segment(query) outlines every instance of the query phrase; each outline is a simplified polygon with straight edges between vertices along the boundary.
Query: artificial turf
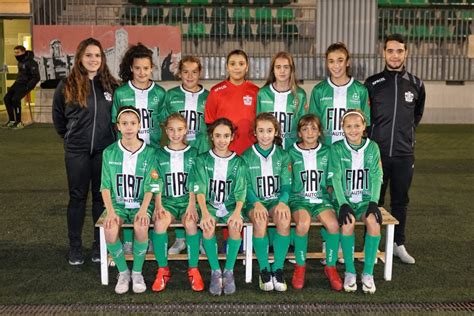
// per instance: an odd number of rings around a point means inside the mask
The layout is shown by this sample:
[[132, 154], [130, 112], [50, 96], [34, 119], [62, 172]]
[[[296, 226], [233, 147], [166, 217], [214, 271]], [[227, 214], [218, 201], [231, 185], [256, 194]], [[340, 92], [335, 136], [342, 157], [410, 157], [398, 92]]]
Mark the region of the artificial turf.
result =
[[[114, 293], [115, 269], [111, 269], [109, 286], [100, 285], [99, 265], [87, 261], [83, 266], [71, 267], [64, 258], [67, 251], [66, 208], [68, 197], [61, 139], [55, 133], [51, 125], [35, 124], [22, 130], [0, 129], [0, 304], [132, 303], [192, 303], [213, 302], [242, 303], [301, 303], [374, 302], [378, 303], [401, 302], [423, 303], [432, 302], [471, 302], [474, 296], [473, 277], [474, 212], [470, 209], [474, 184], [474, 134], [472, 125], [423, 125], [418, 128], [415, 169], [407, 227], [407, 249], [417, 260], [415, 265], [406, 265], [394, 258], [393, 281], [383, 281], [383, 264], [375, 266], [376, 295], [365, 295], [359, 290], [356, 294], [337, 293], [330, 290], [319, 261], [309, 259], [305, 288], [299, 292], [291, 288], [290, 281], [293, 268], [288, 262], [285, 267], [289, 290], [284, 293], [264, 293], [258, 289], [257, 264], [254, 260], [253, 284], [244, 283], [244, 268], [239, 261], [236, 265], [237, 293], [231, 296], [213, 297], [207, 292], [193, 293], [188, 285], [185, 262], [169, 262], [173, 276], [165, 292], [159, 293], [148, 292], [139, 295], [131, 293], [120, 296]], [[89, 208], [84, 229], [84, 253], [89, 256], [92, 238], [92, 224]], [[146, 262], [144, 269], [145, 278], [150, 288], [157, 267], [155, 262]], [[319, 232], [313, 228], [310, 247], [320, 247]], [[208, 262], [200, 261], [200, 267], [205, 280], [209, 280]], [[362, 271], [362, 263], [356, 263], [356, 269]], [[338, 270], [343, 276], [343, 265], [338, 265]]]

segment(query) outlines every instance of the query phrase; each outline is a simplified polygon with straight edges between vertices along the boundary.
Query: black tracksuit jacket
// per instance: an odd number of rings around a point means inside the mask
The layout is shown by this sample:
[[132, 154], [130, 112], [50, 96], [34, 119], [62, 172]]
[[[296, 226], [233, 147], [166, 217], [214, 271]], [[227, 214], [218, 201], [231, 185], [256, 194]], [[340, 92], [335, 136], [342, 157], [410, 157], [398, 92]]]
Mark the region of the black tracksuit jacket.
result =
[[368, 78], [365, 83], [369, 93], [370, 106], [371, 112], [371, 125], [369, 128], [369, 137], [379, 145], [382, 156], [391, 157], [397, 157], [410, 156], [414, 155], [415, 137], [415, 129], [422, 117], [424, 109], [425, 97], [425, 88], [423, 82], [415, 76], [409, 73], [404, 69], [401, 71], [389, 71], [386, 67], [383, 71]]

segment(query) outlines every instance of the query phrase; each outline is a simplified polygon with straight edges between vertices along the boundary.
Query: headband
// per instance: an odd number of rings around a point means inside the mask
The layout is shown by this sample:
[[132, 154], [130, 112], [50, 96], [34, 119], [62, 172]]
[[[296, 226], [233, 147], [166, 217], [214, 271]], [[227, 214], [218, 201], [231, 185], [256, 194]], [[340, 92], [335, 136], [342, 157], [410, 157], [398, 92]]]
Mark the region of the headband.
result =
[[345, 113], [342, 118], [342, 120], [343, 122], [345, 118], [350, 115], [354, 114], [360, 116], [363, 122], [365, 123], [365, 120], [364, 115], [357, 111], [349, 111]]
[[118, 122], [120, 117], [123, 113], [130, 112], [136, 115], [139, 121], [140, 121], [140, 117], [136, 110], [134, 109], [126, 108], [122, 110], [121, 110], [117, 116], [117, 122]]

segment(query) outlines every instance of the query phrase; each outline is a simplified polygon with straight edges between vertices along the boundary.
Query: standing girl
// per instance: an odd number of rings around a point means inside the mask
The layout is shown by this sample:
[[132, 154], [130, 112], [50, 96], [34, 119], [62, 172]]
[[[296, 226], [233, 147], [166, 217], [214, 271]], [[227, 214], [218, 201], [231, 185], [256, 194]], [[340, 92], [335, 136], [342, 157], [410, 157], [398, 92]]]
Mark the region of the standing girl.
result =
[[281, 135], [283, 140], [282, 147], [287, 151], [297, 139], [297, 130], [296, 126], [301, 116], [305, 115], [306, 97], [306, 93], [302, 88], [298, 86], [295, 70], [295, 65], [292, 55], [286, 52], [278, 52], [272, 59], [270, 70], [267, 80], [264, 86], [259, 90], [257, 98], [257, 114], [264, 112], [271, 112], [277, 119], [281, 127]]
[[[100, 42], [92, 38], [87, 38], [80, 43], [75, 54], [74, 64], [70, 74], [65, 80], [61, 81], [56, 89], [53, 99], [52, 113], [54, 125], [57, 132], [64, 139], [65, 161], [69, 193], [69, 201], [67, 209], [67, 216], [69, 243], [70, 248], [67, 257], [69, 264], [74, 265], [84, 264], [84, 258], [82, 254], [82, 229], [84, 222], [88, 191], [91, 185], [92, 197], [92, 215], [93, 225], [97, 221], [103, 211], [104, 206], [100, 191], [102, 158], [102, 152], [109, 145], [114, 142], [115, 138], [111, 117], [112, 95], [118, 84], [111, 74], [107, 66], [105, 54]], [[99, 239], [99, 231], [95, 228], [92, 256], [92, 262], [100, 262]]]
[[290, 196], [290, 206], [293, 218], [296, 224], [295, 245], [295, 257], [296, 261], [292, 284], [295, 289], [300, 289], [304, 287], [306, 269], [305, 264], [308, 240], [308, 233], [312, 217], [317, 217], [327, 231], [326, 238], [326, 265], [324, 271], [330, 282], [332, 288], [337, 291], [342, 290], [342, 282], [336, 268], [337, 255], [340, 235], [338, 221], [326, 187], [326, 183], [329, 155], [329, 147], [320, 143], [322, 136], [322, 125], [320, 119], [313, 114], [306, 114], [299, 120], [297, 128], [298, 134], [302, 141], [294, 144], [289, 151], [292, 167], [293, 180], [292, 185], [292, 192]]
[[245, 79], [249, 66], [249, 61], [246, 53], [241, 50], [234, 50], [228, 54], [226, 61], [227, 69], [229, 76], [226, 80], [212, 87], [206, 103], [205, 114], [205, 120], [207, 124], [210, 124], [219, 118], [225, 117], [238, 127], [229, 149], [240, 155], [254, 143], [253, 123], [256, 113], [256, 104], [258, 89], [256, 85]]
[[364, 267], [361, 279], [363, 292], [374, 294], [376, 289], [373, 277], [373, 270], [377, 251], [380, 240], [380, 226], [382, 222], [382, 215], [377, 205], [379, 198], [383, 174], [380, 158], [380, 152], [377, 144], [369, 139], [363, 137], [366, 126], [364, 114], [359, 110], [349, 110], [342, 118], [342, 125], [345, 136], [343, 140], [337, 142], [332, 146], [329, 167], [328, 179], [332, 180], [338, 207], [338, 219], [342, 229], [341, 242], [346, 269], [344, 283], [344, 290], [350, 292], [356, 291], [357, 287], [353, 254], [354, 244], [354, 226], [356, 220], [361, 219], [365, 223], [367, 231], [365, 238], [364, 257]]
[[[325, 144], [330, 146], [335, 142], [344, 138], [341, 122], [343, 116], [346, 111], [350, 109], [361, 109], [365, 116], [369, 119], [370, 113], [368, 102], [368, 93], [365, 86], [350, 76], [350, 57], [349, 52], [344, 43], [338, 42], [329, 46], [326, 52], [326, 63], [329, 73], [329, 77], [315, 86], [312, 91], [309, 108], [310, 113], [314, 113], [321, 119], [325, 138]], [[369, 120], [366, 125], [371, 125]]]
[[[246, 151], [242, 157], [246, 163], [247, 177], [247, 207], [245, 212], [253, 224], [253, 244], [260, 268], [259, 286], [262, 291], [270, 291], [274, 289], [278, 291], [286, 291], [287, 287], [283, 274], [283, 268], [290, 241], [290, 230], [291, 214], [288, 205], [289, 194], [291, 189], [291, 167], [288, 155], [281, 147], [280, 126], [273, 114], [264, 112], [256, 116], [254, 131], [258, 142]], [[271, 269], [269, 264], [268, 255], [269, 242], [267, 231], [269, 216], [276, 225], [276, 232], [273, 243], [275, 261]]]
[[[210, 92], [205, 89], [199, 83], [202, 67], [199, 58], [191, 56], [186, 56], [180, 60], [178, 68], [180, 78], [182, 82], [180, 86], [170, 89], [167, 93], [165, 104], [165, 108], [168, 115], [175, 112], [181, 113], [185, 118], [188, 126], [186, 140], [189, 145], [197, 149], [198, 154], [208, 151], [210, 148], [206, 130], [207, 130], [206, 124], [204, 118], [206, 100]], [[185, 234], [184, 229], [175, 229], [176, 239], [169, 250], [169, 254], [177, 254], [186, 249]]]
[[[128, 291], [131, 278], [133, 285], [133, 292], [142, 293], [147, 289], [142, 274], [142, 269], [148, 246], [148, 232], [150, 220], [154, 206], [152, 199], [154, 193], [160, 191], [161, 183], [156, 166], [156, 151], [138, 138], [140, 126], [140, 115], [136, 108], [130, 106], [119, 109], [116, 120], [118, 129], [122, 134], [122, 139], [108, 147], [104, 152], [103, 157], [101, 190], [107, 213], [104, 225], [107, 248], [119, 271], [118, 281], [114, 291], [118, 294], [122, 294]], [[132, 273], [128, 268], [125, 257], [123, 246], [119, 238], [119, 230], [123, 223], [134, 224], [133, 263]]]
[[145, 143], [155, 148], [160, 148], [160, 143], [162, 135], [160, 124], [166, 116], [164, 114], [164, 104], [166, 95], [166, 91], [152, 80], [152, 72], [154, 66], [152, 60], [152, 51], [142, 44], [139, 43], [130, 47], [126, 52], [120, 65], [119, 75], [124, 84], [115, 91], [113, 102], [112, 117], [114, 124], [118, 109], [123, 106], [133, 106], [137, 108], [141, 117], [139, 136]]
[[[246, 194], [246, 182], [244, 176], [244, 161], [228, 148], [235, 135], [235, 129], [231, 121], [225, 118], [219, 118], [208, 126], [208, 135], [212, 142], [212, 149], [197, 158], [194, 175], [194, 183], [193, 188], [197, 198], [201, 214], [200, 226], [203, 231], [203, 244], [211, 269], [210, 294], [215, 295], [221, 295], [222, 291], [226, 294], [233, 294], [236, 289], [233, 272], [234, 267], [241, 242], [241, 231], [243, 223], [241, 213]], [[229, 238], [227, 242], [227, 257], [223, 273], [220, 267], [217, 254], [217, 243], [215, 233], [216, 223], [226, 223], [229, 230]]]
[[167, 249], [168, 239], [167, 229], [173, 220], [181, 220], [186, 230], [186, 242], [188, 249], [188, 261], [189, 265], [188, 276], [193, 291], [202, 291], [204, 287], [203, 281], [198, 269], [199, 253], [199, 235], [197, 229], [197, 223], [198, 217], [196, 207], [196, 201], [194, 193], [189, 191], [191, 184], [191, 173], [195, 165], [197, 150], [186, 143], [187, 127], [185, 118], [180, 114], [176, 112], [169, 115], [165, 122], [165, 130], [170, 143], [157, 151], [158, 171], [163, 180], [163, 188], [156, 198], [156, 206], [153, 217], [154, 229], [152, 234], [154, 251], [159, 267], [152, 289], [154, 291], [163, 291], [171, 275], [168, 265], [168, 253]]

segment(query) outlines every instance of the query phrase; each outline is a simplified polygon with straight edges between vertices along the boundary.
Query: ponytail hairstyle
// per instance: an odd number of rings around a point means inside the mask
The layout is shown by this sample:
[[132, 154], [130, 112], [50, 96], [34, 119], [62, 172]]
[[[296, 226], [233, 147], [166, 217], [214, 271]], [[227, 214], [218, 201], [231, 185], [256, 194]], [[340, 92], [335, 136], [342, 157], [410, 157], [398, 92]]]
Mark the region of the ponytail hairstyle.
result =
[[294, 98], [295, 102], [296, 109], [298, 109], [299, 101], [297, 93], [298, 85], [298, 81], [296, 77], [295, 65], [294, 60], [291, 54], [287, 52], [280, 52], [273, 56], [271, 63], [270, 71], [266, 81], [265, 85], [270, 85], [276, 81], [276, 77], [274, 73], [274, 69], [277, 58], [283, 58], [287, 60], [290, 66], [290, 70], [291, 72], [290, 76], [289, 81], [291, 92]]
[[142, 44], [143, 43], [138, 42], [137, 44], [130, 47], [125, 53], [120, 64], [119, 71], [119, 76], [123, 83], [133, 80], [132, 66], [133, 66], [134, 59], [147, 58], [149, 59], [151, 64], [152, 68], [154, 67], [153, 62], [153, 52], [149, 48]]
[[[350, 116], [359, 116], [361, 119], [365, 127], [367, 127], [366, 119], [364, 113], [359, 109], [350, 109], [346, 111], [342, 118], [341, 125], [342, 128], [344, 125], [345, 119]], [[367, 130], [365, 129], [363, 133], [362, 137], [366, 138], [367, 136]]]
[[282, 146], [283, 142], [281, 134], [281, 130], [280, 125], [275, 117], [272, 113], [268, 112], [263, 112], [258, 114], [254, 121], [253, 127], [254, 131], [254, 133], [256, 133], [258, 121], [267, 121], [271, 122], [274, 127], [275, 131], [274, 145], [275, 144], [279, 146]]
[[87, 108], [87, 98], [91, 90], [91, 86], [87, 70], [82, 64], [82, 59], [88, 46], [96, 46], [100, 49], [101, 59], [101, 64], [94, 79], [94, 80], [98, 80], [103, 90], [113, 96], [114, 89], [120, 84], [112, 75], [107, 65], [106, 56], [101, 44], [99, 41], [93, 38], [87, 38], [79, 43], [75, 53], [74, 62], [71, 72], [67, 78], [64, 89], [65, 102], [68, 104], [78, 103], [81, 108]]
[[346, 46], [343, 42], [338, 42], [331, 44], [327, 49], [325, 55], [327, 63], [327, 61], [329, 54], [336, 51], [340, 51], [346, 55], [346, 60], [348, 63], [346, 71], [346, 74], [350, 77], [352, 74], [352, 70], [350, 60], [350, 55], [349, 51]]

